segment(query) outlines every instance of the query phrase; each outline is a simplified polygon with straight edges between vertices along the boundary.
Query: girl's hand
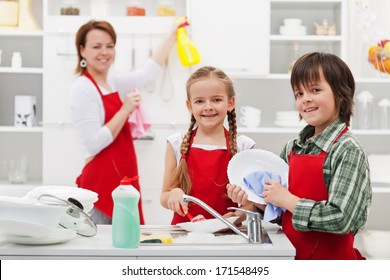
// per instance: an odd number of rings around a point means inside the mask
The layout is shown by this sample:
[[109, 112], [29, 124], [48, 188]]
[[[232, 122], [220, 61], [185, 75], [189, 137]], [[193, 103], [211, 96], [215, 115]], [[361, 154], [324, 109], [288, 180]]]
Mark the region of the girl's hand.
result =
[[138, 105], [140, 104], [141, 100], [141, 96], [139, 92], [137, 90], [133, 89], [132, 92], [128, 93], [125, 97], [122, 107], [128, 114], [131, 114]]
[[185, 215], [188, 211], [188, 203], [186, 203], [182, 202], [182, 197], [184, 193], [182, 189], [178, 188], [175, 188], [170, 191], [169, 196], [167, 203], [168, 208], [173, 211], [177, 213], [181, 216], [185, 216]]
[[232, 184], [228, 184], [227, 187], [227, 192], [228, 196], [232, 201], [241, 205], [246, 205], [250, 203], [248, 200], [248, 196], [244, 190], [240, 187]]

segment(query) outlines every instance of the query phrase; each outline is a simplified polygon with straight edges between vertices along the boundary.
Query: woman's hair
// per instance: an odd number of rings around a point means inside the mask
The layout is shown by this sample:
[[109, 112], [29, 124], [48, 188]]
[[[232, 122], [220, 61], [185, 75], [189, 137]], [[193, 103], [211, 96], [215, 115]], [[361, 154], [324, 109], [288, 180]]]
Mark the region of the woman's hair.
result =
[[[190, 125], [181, 145], [180, 151], [182, 156], [174, 174], [174, 182], [173, 187], [179, 186], [187, 195], [191, 192], [191, 181], [186, 161], [186, 158], [189, 151], [189, 146], [191, 138], [196, 122], [195, 117], [191, 115]], [[211, 66], [206, 66], [199, 69], [192, 74], [187, 81], [186, 85], [187, 99], [190, 100], [190, 89], [193, 84], [201, 80], [210, 79], [217, 79], [225, 84], [227, 96], [229, 100], [235, 96], [235, 92], [232, 81], [230, 79], [222, 70]], [[237, 130], [235, 109], [231, 110], [233, 111], [227, 112], [229, 128], [229, 142], [231, 155], [234, 156], [237, 152]]]
[[353, 105], [354, 103], [353, 99], [355, 91], [355, 82], [351, 71], [345, 62], [337, 56], [333, 54], [322, 52], [312, 52], [304, 55], [297, 60], [293, 67], [290, 80], [293, 90], [297, 88], [304, 88], [319, 81], [321, 73], [322, 72], [325, 79], [330, 86], [334, 95], [336, 108], [338, 110], [340, 119], [349, 126], [351, 117], [353, 114]]
[[78, 57], [78, 61], [77, 66], [75, 70], [76, 74], [80, 74], [80, 75], [84, 73], [85, 69], [80, 66], [80, 62], [83, 58], [81, 55], [80, 47], [85, 47], [86, 43], [86, 39], [87, 35], [91, 30], [95, 30], [95, 29], [104, 31], [108, 33], [112, 39], [115, 46], [117, 37], [115, 31], [111, 24], [105, 21], [99, 21], [91, 20], [86, 23], [80, 27], [76, 34], [75, 44], [76, 44], [77, 53]]

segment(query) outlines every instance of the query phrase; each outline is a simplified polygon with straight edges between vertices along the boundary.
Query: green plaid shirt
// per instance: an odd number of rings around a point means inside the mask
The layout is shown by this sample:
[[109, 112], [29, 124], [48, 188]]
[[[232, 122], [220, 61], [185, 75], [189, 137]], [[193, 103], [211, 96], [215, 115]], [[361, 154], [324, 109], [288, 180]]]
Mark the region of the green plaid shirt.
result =
[[337, 120], [330, 125], [320, 134], [312, 140], [306, 140], [314, 134], [314, 127], [309, 125], [302, 130], [297, 138], [288, 142], [281, 153], [281, 157], [288, 163], [288, 156], [291, 150], [295, 149], [297, 154], [318, 154], [323, 150], [328, 153], [324, 163], [323, 175], [328, 192], [328, 201], [314, 201], [309, 199], [301, 198], [297, 204], [292, 219], [293, 225], [296, 230], [305, 231], [313, 230], [341, 234], [345, 234], [351, 231], [355, 234], [363, 227], [367, 219], [372, 197], [369, 167], [367, 157], [364, 151], [356, 137], [348, 131], [341, 136], [336, 143], [332, 144], [336, 138], [345, 128], [345, 124], [341, 120]]

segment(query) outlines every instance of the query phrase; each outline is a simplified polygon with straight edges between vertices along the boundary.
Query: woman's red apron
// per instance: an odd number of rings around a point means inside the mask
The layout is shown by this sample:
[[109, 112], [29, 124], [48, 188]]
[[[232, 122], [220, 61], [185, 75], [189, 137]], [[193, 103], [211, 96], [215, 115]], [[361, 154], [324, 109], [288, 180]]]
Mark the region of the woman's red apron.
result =
[[[192, 185], [191, 195], [201, 200], [210, 206], [222, 215], [226, 214], [228, 212], [227, 207], [238, 207], [238, 205], [230, 200], [227, 195], [226, 186], [228, 182], [227, 169], [228, 164], [231, 158], [230, 149], [228, 138], [228, 132], [225, 128], [226, 146], [227, 150], [222, 149], [212, 150], [208, 150], [192, 147], [192, 143], [197, 130], [194, 130], [191, 137], [189, 151], [186, 158], [187, 163]], [[202, 215], [207, 219], [214, 218], [211, 214], [196, 204], [193, 203], [189, 205], [189, 213], [194, 216]], [[174, 213], [171, 224], [175, 224], [185, 222], [189, 222], [189, 219]]]
[[[292, 213], [286, 210], [282, 215], [282, 226], [284, 232], [296, 249], [296, 255], [295, 259], [313, 259], [322, 260], [333, 259], [346, 260], [365, 259], [358, 250], [353, 248], [354, 238], [352, 232], [342, 235], [316, 231], [303, 231], [295, 230], [292, 223]], [[328, 194], [325, 182], [323, 176], [323, 167], [327, 153], [323, 150], [319, 155], [297, 154], [292, 151], [289, 156], [289, 191], [298, 197], [320, 201], [328, 199]], [[349, 129], [346, 127], [335, 140], [334, 143]]]
[[[111, 218], [113, 209], [113, 202], [111, 194], [114, 189], [120, 184], [120, 180], [124, 177], [133, 177], [138, 175], [137, 163], [135, 151], [129, 123], [126, 122], [116, 138], [112, 143], [100, 152], [84, 167], [81, 175], [77, 178], [76, 183], [79, 187], [91, 190], [98, 193], [98, 200], [93, 206], [106, 215]], [[89, 73], [85, 72], [85, 76], [89, 78], [98, 90], [103, 102], [105, 113], [105, 124], [109, 121], [121, 107], [122, 105], [118, 92], [111, 93], [107, 95], [103, 95], [99, 87], [93, 78]], [[139, 205], [140, 223], [144, 224], [141, 199]], [[133, 182], [133, 186], [140, 192], [139, 180]]]

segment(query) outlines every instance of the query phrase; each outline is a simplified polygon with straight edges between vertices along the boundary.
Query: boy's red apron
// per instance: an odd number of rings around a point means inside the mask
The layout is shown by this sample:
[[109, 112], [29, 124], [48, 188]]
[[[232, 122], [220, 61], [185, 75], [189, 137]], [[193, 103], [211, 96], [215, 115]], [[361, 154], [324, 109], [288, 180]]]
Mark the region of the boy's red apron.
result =
[[[113, 209], [113, 202], [111, 194], [114, 189], [120, 184], [120, 180], [125, 176], [130, 177], [138, 176], [137, 163], [134, 146], [129, 124], [127, 121], [115, 140], [108, 146], [100, 152], [84, 167], [81, 175], [77, 178], [76, 183], [79, 187], [91, 190], [98, 193], [98, 200], [93, 206], [111, 218]], [[109, 121], [121, 107], [122, 105], [118, 92], [111, 93], [107, 95], [103, 95], [93, 78], [89, 73], [85, 72], [85, 76], [90, 79], [97, 89], [102, 99], [105, 111], [105, 124]], [[140, 223], [144, 224], [141, 199], [139, 205]], [[140, 192], [139, 180], [133, 182], [133, 186]]]
[[[191, 147], [197, 129], [195, 129], [191, 135], [189, 151], [186, 158], [192, 184], [192, 189], [190, 195], [195, 197], [201, 200], [210, 206], [222, 215], [226, 214], [228, 212], [227, 207], [238, 207], [238, 205], [230, 200], [227, 195], [226, 186], [228, 182], [227, 169], [228, 164], [231, 158], [228, 132], [225, 128], [226, 146], [227, 150], [222, 149], [212, 150], [205, 150], [198, 148]], [[196, 204], [193, 203], [189, 205], [189, 212], [194, 216], [201, 214], [207, 219], [214, 218], [212, 215]], [[171, 224], [175, 224], [185, 222], [189, 222], [189, 219], [174, 213]]]
[[[354, 239], [352, 232], [344, 235], [328, 233], [316, 231], [299, 231], [294, 229], [292, 222], [292, 213], [286, 210], [282, 215], [282, 226], [284, 232], [296, 249], [296, 259], [320, 259], [324, 260], [329, 259], [340, 259], [345, 260], [366, 259], [353, 247]], [[324, 150], [318, 155], [296, 154], [292, 151], [289, 156], [289, 191], [298, 197], [320, 201], [328, 200], [328, 194], [325, 182], [323, 176], [323, 166], [327, 154]], [[346, 127], [335, 140], [334, 143], [349, 129]]]

